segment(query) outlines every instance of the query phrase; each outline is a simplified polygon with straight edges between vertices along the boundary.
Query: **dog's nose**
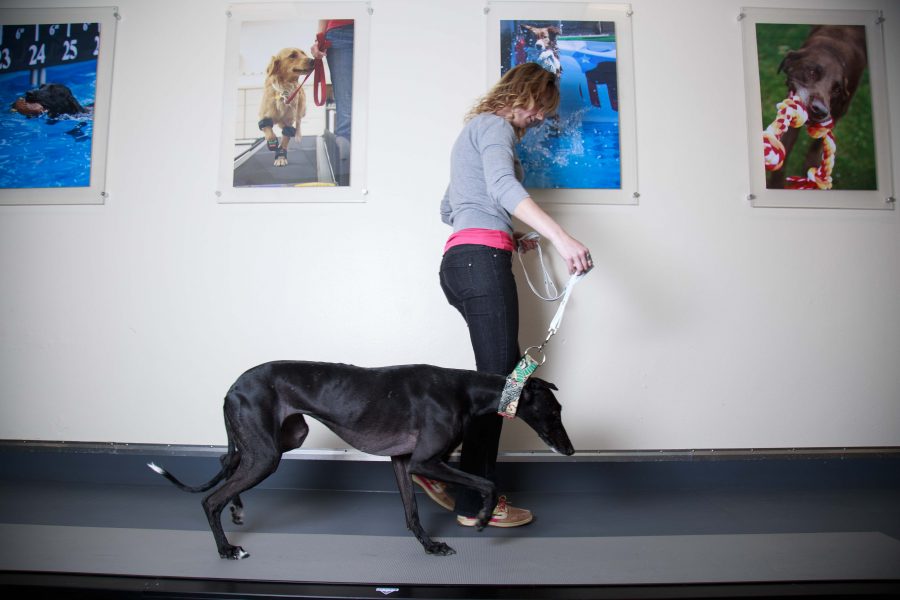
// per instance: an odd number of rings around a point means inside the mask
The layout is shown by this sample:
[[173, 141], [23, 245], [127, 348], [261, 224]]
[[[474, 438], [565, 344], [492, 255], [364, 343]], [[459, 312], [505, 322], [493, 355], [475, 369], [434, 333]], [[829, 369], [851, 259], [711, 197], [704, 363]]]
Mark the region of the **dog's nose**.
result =
[[828, 119], [830, 112], [828, 107], [821, 99], [814, 99], [809, 105], [808, 111], [809, 115], [814, 121], [818, 122]]

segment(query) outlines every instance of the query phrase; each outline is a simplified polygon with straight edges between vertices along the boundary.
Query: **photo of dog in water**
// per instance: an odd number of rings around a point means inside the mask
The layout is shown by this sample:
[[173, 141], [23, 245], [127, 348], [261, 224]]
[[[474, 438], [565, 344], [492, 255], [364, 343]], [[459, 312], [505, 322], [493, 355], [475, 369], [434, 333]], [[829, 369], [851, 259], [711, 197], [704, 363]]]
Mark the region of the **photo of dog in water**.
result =
[[[763, 129], [773, 133], [773, 125], [791, 109], [800, 110], [806, 120], [800, 127], [784, 126], [770, 139], [784, 159], [780, 165], [768, 160], [766, 189], [847, 190], [877, 190], [875, 142], [865, 27], [860, 25], [833, 25], [756, 23], [756, 33]], [[785, 99], [793, 99], [789, 109], [785, 105]], [[816, 171], [820, 182], [815, 186]], [[827, 177], [827, 185], [820, 181]]]
[[500, 53], [500, 75], [518, 64], [532, 61], [557, 76], [560, 92], [560, 105], [556, 115], [552, 115], [541, 125], [529, 130], [517, 146], [517, 154], [525, 170], [525, 187], [536, 189], [620, 189], [622, 182], [620, 155], [618, 63], [619, 50], [615, 21], [579, 21], [559, 19], [535, 20], [501, 19], [499, 23]]
[[[104, 162], [109, 105], [109, 81], [112, 65], [111, 54], [100, 41], [114, 39], [114, 15], [98, 9], [84, 22], [62, 23], [22, 22], [0, 25], [0, 103], [4, 107], [0, 114], [0, 189], [4, 190], [1, 204], [29, 204], [35, 198], [26, 192], [33, 189], [56, 190], [59, 194], [48, 192], [40, 198], [43, 203], [75, 202], [96, 203], [102, 200], [99, 189], [103, 184]], [[40, 46], [34, 46], [34, 40], [41, 40]]]
[[27, 91], [12, 104], [10, 108], [14, 111], [25, 116], [33, 117], [46, 114], [51, 118], [58, 118], [65, 115], [74, 116], [87, 113], [89, 111], [79, 103], [68, 86], [57, 83], [45, 83], [38, 88]]

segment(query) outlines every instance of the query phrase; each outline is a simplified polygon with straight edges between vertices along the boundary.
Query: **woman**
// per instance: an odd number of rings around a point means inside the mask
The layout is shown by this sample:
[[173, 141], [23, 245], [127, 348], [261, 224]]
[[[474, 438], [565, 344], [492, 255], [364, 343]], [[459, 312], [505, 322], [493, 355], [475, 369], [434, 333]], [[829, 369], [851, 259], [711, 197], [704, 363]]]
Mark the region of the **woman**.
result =
[[[525, 63], [511, 69], [467, 114], [467, 122], [452, 149], [450, 183], [441, 205], [442, 220], [453, 227], [453, 233], [446, 243], [440, 273], [441, 286], [450, 304], [460, 311], [467, 323], [478, 370], [503, 375], [509, 374], [521, 356], [518, 343], [519, 312], [516, 286], [512, 271], [512, 252], [517, 249], [511, 216], [516, 217], [551, 242], [566, 263], [570, 273], [580, 273], [593, 266], [588, 249], [570, 235], [533, 201], [521, 184], [523, 174], [514, 146], [529, 128], [539, 124], [559, 106], [559, 92], [555, 76], [534, 63]], [[470, 422], [463, 441], [460, 467], [466, 472], [493, 480], [503, 417], [489, 415]], [[532, 521], [532, 514], [529, 510], [509, 506], [502, 496], [488, 525], [512, 528]], [[459, 524], [472, 526], [482, 504], [481, 495], [467, 488], [460, 488], [455, 499], [455, 508]], [[453, 509], [454, 500], [448, 496], [442, 483], [415, 477], [431, 498], [446, 508]]]

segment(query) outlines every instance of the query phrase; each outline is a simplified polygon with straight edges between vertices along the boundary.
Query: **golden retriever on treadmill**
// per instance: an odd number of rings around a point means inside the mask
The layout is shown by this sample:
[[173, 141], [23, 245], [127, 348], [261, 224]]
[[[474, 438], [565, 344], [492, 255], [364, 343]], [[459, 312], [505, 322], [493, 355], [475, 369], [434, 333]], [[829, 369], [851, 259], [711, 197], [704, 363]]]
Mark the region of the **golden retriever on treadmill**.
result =
[[[259, 127], [265, 136], [268, 149], [275, 152], [274, 166], [282, 167], [287, 165], [287, 148], [292, 137], [301, 138], [300, 123], [306, 112], [306, 101], [305, 92], [301, 89], [288, 101], [290, 97], [298, 88], [300, 76], [308, 74], [314, 67], [314, 60], [298, 48], [284, 48], [271, 58], [267, 68], [262, 100], [259, 112]], [[280, 143], [272, 128], [277, 125], [281, 128], [281, 137]]]

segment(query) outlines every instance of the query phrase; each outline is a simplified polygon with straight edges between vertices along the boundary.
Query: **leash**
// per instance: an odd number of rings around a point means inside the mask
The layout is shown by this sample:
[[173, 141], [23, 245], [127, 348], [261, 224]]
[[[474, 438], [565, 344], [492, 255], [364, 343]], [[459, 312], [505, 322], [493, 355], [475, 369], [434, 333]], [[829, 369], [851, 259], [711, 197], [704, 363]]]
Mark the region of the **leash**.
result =
[[785, 149], [780, 139], [789, 128], [798, 128], [806, 124], [808, 135], [813, 138], [821, 138], [823, 143], [823, 153], [820, 165], [809, 169], [806, 176], [787, 176], [787, 189], [832, 189], [832, 173], [835, 163], [836, 143], [833, 131], [834, 122], [831, 118], [819, 124], [807, 124], [808, 114], [799, 96], [791, 92], [790, 96], [776, 105], [776, 118], [763, 133], [764, 159], [766, 171], [781, 170], [785, 159]]
[[[320, 57], [314, 60], [314, 68], [305, 76], [303, 80], [293, 92], [289, 95], [285, 101], [286, 104], [290, 104], [299, 92], [311, 75], [315, 74], [313, 86], [314, 100], [316, 106], [320, 106], [324, 105], [326, 98], [326, 89], [324, 63]], [[317, 41], [319, 49], [325, 51], [331, 46], [331, 42], [326, 39], [324, 33], [317, 33]]]
[[[546, 362], [546, 355], [543, 349], [560, 328], [567, 305], [574, 287], [591, 269], [572, 275], [561, 293], [557, 292], [557, 288], [544, 262], [540, 244], [540, 236], [534, 231], [520, 238], [518, 252], [519, 260], [529, 286], [534, 294], [543, 300], [550, 302], [560, 300], [559, 306], [549, 325], [546, 337], [540, 345], [528, 347], [510, 375], [508, 375], [502, 392], [497, 413], [506, 418], [515, 418], [519, 399], [527, 381], [539, 367]], [[538, 292], [532, 283], [522, 258], [524, 252], [522, 241], [537, 241], [537, 249], [545, 287], [546, 297]], [[533, 350], [541, 355], [539, 361], [530, 355]]]

